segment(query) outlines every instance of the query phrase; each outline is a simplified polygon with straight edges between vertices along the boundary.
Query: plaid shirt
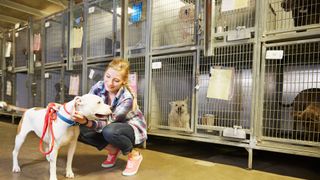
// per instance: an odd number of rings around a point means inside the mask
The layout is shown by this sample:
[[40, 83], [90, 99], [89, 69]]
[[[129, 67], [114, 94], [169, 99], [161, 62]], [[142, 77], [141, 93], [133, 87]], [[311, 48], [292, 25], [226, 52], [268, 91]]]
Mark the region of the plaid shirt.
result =
[[[147, 128], [145, 120], [143, 114], [138, 107], [136, 111], [132, 111], [133, 101], [133, 96], [126, 87], [120, 88], [111, 105], [112, 115], [109, 116], [108, 122], [104, 121], [95, 121], [95, 130], [100, 133], [104, 127], [109, 123], [116, 122], [120, 122], [127, 123], [134, 129], [135, 139], [135, 144], [140, 144], [147, 139], [147, 134], [146, 130]], [[89, 92], [89, 94], [94, 94], [102, 97], [105, 103], [108, 104], [109, 96], [109, 92], [105, 88], [103, 81], [99, 81], [93, 86]]]

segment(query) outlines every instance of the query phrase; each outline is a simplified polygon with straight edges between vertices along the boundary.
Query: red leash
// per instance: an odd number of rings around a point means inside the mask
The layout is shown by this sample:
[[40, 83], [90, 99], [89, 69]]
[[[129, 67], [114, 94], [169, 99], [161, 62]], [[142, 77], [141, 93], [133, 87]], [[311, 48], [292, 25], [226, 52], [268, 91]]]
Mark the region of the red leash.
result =
[[[52, 151], [54, 146], [54, 142], [55, 138], [54, 133], [52, 127], [52, 122], [57, 119], [57, 115], [55, 107], [55, 103], [49, 103], [47, 107], [47, 111], [45, 116], [45, 120], [43, 128], [42, 137], [40, 139], [39, 146], [39, 150], [45, 155], [50, 154]], [[42, 147], [44, 137], [48, 128], [49, 132], [47, 133], [51, 133], [51, 146], [48, 152], [45, 152], [43, 149], [43, 145]]]

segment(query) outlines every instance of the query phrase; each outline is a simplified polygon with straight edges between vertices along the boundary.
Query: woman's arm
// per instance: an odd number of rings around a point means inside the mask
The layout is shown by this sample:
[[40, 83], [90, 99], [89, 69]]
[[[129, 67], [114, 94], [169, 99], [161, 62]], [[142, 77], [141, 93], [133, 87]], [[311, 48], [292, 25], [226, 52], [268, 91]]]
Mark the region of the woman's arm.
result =
[[127, 115], [132, 109], [133, 103], [133, 99], [131, 98], [127, 98], [125, 99], [117, 105], [113, 111], [112, 116], [111, 114], [111, 118], [110, 116], [112, 122], [119, 121], [125, 121], [125, 119]]

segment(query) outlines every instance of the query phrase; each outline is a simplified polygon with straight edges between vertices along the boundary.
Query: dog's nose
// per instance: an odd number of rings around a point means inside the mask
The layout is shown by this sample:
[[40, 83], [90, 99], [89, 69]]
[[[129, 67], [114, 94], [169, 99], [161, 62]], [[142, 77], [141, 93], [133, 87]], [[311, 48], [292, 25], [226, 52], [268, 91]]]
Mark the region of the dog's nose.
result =
[[181, 112], [182, 108], [180, 107], [178, 107], [178, 112]]

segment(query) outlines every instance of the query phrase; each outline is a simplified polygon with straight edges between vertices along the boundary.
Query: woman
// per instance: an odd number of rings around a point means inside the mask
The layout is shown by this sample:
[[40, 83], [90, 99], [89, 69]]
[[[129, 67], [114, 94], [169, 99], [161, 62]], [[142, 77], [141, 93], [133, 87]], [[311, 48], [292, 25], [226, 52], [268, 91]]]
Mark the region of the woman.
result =
[[126, 169], [121, 173], [126, 176], [130, 176], [136, 174], [143, 158], [139, 152], [133, 148], [143, 144], [143, 142], [147, 139], [146, 124], [143, 114], [139, 109], [136, 103], [137, 102], [132, 93], [128, 85], [129, 67], [129, 62], [122, 59], [114, 59], [107, 67], [104, 74], [104, 81], [97, 82], [91, 89], [89, 93], [97, 95], [103, 98], [106, 104], [110, 105], [113, 113], [109, 117], [108, 121], [90, 121], [78, 113], [74, 113], [74, 120], [81, 124], [80, 129], [80, 134], [79, 139], [85, 143], [95, 146], [99, 150], [105, 149], [109, 152], [106, 160], [102, 163], [102, 167], [107, 168], [113, 167], [116, 163], [117, 157], [121, 151], [123, 155], [128, 155], [128, 159]]

